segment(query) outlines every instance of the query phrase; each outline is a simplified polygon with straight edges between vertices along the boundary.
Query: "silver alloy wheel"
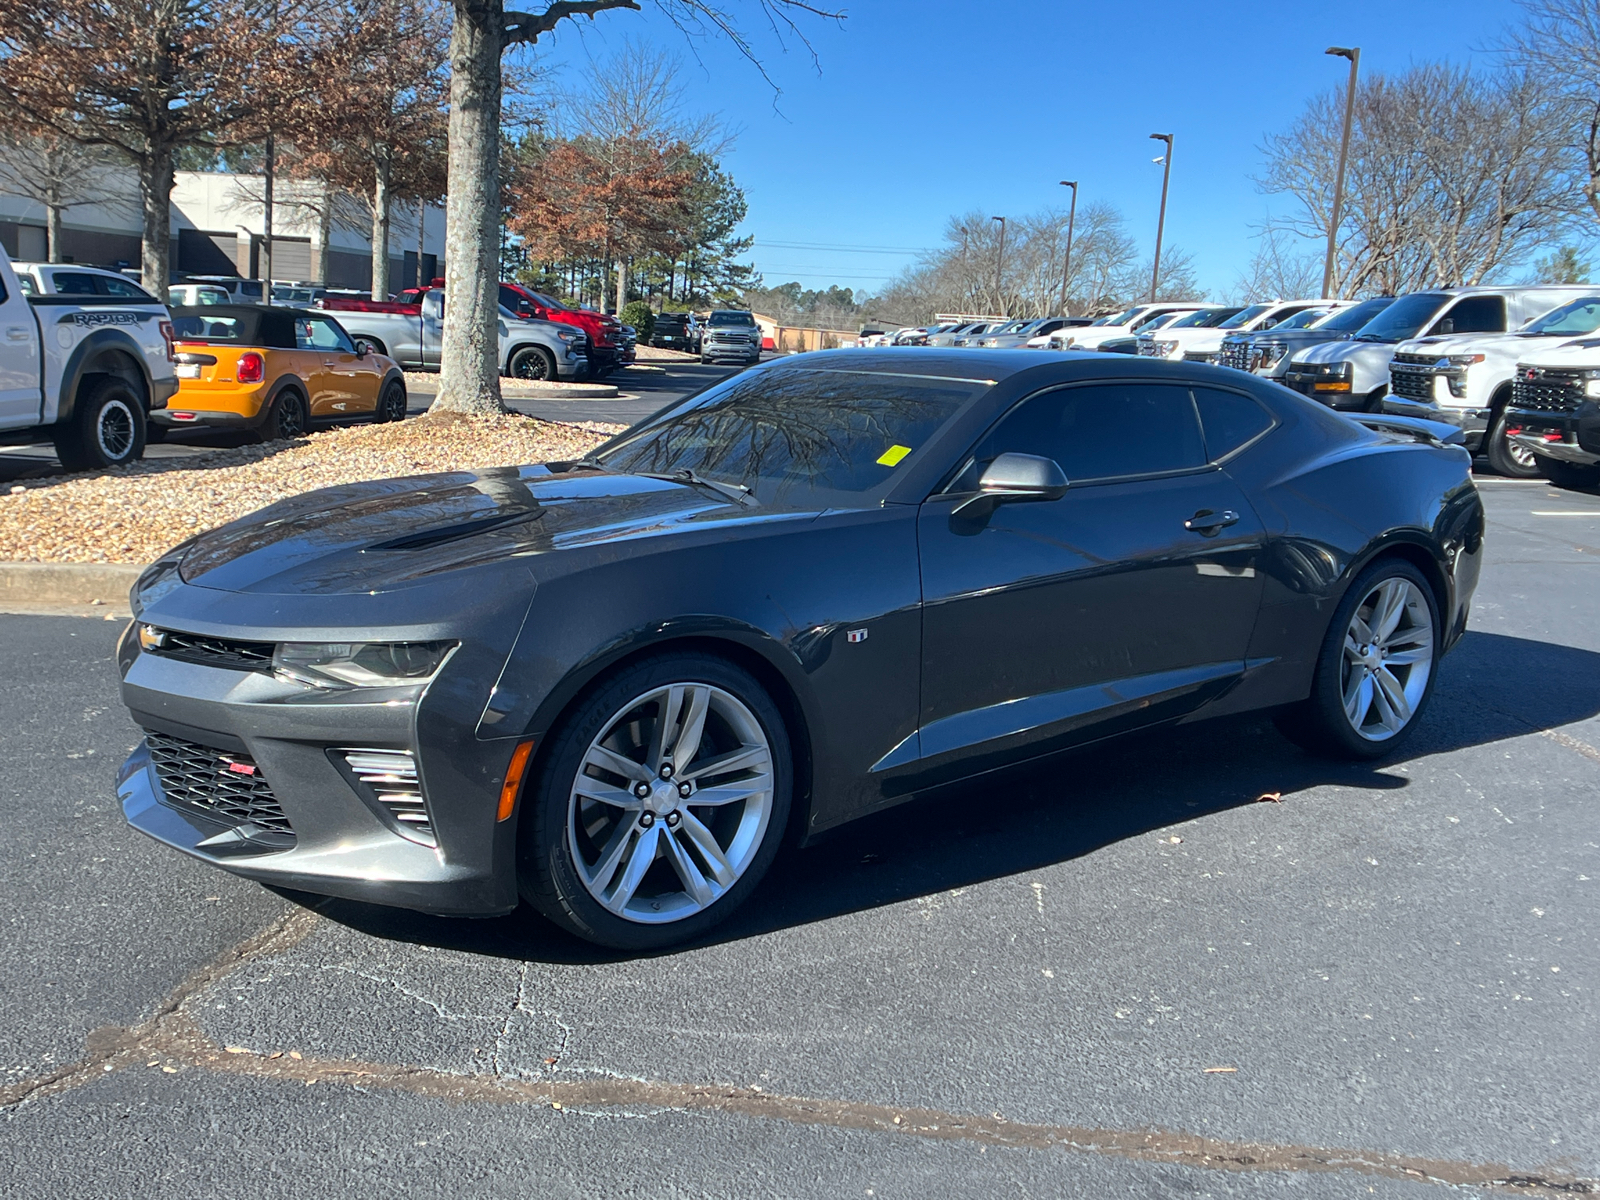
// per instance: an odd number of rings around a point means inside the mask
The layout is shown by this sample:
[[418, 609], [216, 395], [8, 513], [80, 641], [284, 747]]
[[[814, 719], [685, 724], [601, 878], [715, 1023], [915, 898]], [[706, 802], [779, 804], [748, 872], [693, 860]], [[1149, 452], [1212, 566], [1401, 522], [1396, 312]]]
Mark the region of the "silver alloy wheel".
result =
[[1425, 694], [1433, 663], [1434, 635], [1428, 600], [1414, 582], [1399, 576], [1379, 581], [1357, 606], [1345, 635], [1341, 675], [1341, 694], [1346, 717], [1357, 734], [1370, 742], [1385, 741], [1405, 729]]
[[119, 399], [113, 399], [106, 402], [98, 413], [96, 421], [96, 436], [101, 453], [108, 461], [119, 462], [129, 454], [135, 442], [134, 414], [127, 403]]
[[764, 843], [773, 805], [774, 771], [769, 740], [753, 712], [733, 694], [708, 684], [687, 682], [660, 686], [632, 700], [609, 719], [586, 751], [569, 796], [568, 843], [578, 874], [592, 897], [614, 915], [639, 923], [662, 924], [694, 916], [719, 900], [742, 876]]
[[1502, 438], [1507, 455], [1518, 467], [1530, 472], [1537, 471], [1537, 455], [1525, 446], [1509, 437], [1504, 437], [1502, 431]]

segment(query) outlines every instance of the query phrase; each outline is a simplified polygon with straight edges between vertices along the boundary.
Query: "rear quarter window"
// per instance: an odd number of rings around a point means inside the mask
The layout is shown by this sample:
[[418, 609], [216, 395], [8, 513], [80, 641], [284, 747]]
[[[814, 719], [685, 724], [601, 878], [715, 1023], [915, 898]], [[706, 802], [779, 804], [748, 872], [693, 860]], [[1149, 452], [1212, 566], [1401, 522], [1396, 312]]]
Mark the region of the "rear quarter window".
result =
[[1208, 460], [1214, 462], [1226, 457], [1270, 429], [1274, 423], [1272, 415], [1257, 401], [1239, 393], [1217, 389], [1198, 387], [1191, 389], [1201, 422]]

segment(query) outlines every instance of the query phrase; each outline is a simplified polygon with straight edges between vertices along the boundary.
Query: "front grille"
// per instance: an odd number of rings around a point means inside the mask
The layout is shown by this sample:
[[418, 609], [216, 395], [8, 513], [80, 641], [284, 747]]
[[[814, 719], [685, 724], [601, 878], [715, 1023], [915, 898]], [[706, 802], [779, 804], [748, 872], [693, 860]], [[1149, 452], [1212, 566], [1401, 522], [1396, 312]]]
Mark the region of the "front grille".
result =
[[173, 804], [195, 808], [247, 834], [251, 839], [283, 850], [295, 845], [295, 833], [263, 773], [248, 754], [225, 751], [148, 730], [145, 734], [152, 762], [166, 799]]
[[1284, 357], [1288, 348], [1286, 342], [1255, 342], [1251, 348], [1249, 361], [1246, 369], [1252, 371], [1272, 370]]
[[362, 748], [347, 748], [338, 750], [351, 772], [367, 790], [369, 795], [407, 835], [431, 845], [434, 839], [430, 818], [421, 792], [415, 760], [412, 751]]
[[1400, 361], [1400, 355], [1391, 363], [1391, 391], [1394, 396], [1404, 399], [1431, 402], [1434, 398], [1434, 382], [1437, 375], [1432, 364], [1437, 360], [1429, 360], [1426, 367]]
[[275, 644], [213, 637], [169, 630], [156, 630], [159, 639], [148, 652], [189, 662], [231, 670], [271, 672]]
[[1215, 364], [1218, 360], [1219, 356], [1217, 352], [1200, 352], [1188, 351], [1183, 354], [1183, 362], [1194, 363]]
[[1514, 379], [1512, 406], [1519, 409], [1564, 413], [1574, 413], [1582, 402], [1585, 382], [1580, 372], [1524, 368], [1519, 365]]
[[1225, 339], [1217, 359], [1218, 365], [1246, 372], [1251, 369], [1252, 350], [1248, 339]]

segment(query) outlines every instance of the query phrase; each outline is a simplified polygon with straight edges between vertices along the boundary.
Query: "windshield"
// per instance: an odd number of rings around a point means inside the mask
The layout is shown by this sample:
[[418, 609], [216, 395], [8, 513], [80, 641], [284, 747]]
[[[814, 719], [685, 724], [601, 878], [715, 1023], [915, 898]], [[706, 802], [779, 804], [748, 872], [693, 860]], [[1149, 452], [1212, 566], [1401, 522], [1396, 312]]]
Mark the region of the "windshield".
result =
[[1227, 314], [1229, 310], [1221, 309], [1201, 309], [1184, 315], [1170, 325], [1172, 329], [1185, 328], [1209, 327]]
[[732, 311], [713, 311], [710, 318], [710, 324], [714, 326], [749, 326], [755, 323], [752, 316], [749, 312]]
[[1270, 310], [1272, 306], [1267, 304], [1250, 305], [1221, 323], [1218, 327], [1224, 329], [1233, 329], [1242, 328]]
[[746, 487], [763, 506], [814, 509], [835, 503], [859, 507], [871, 493], [884, 491], [902, 468], [959, 412], [991, 386], [990, 382], [881, 372], [776, 368], [740, 374], [624, 433], [592, 455], [608, 469], [637, 474], [667, 474], [688, 469], [709, 480]]
[[1393, 303], [1393, 297], [1380, 297], [1370, 299], [1352, 307], [1337, 310], [1316, 326], [1317, 330], [1332, 332], [1353, 332], [1358, 330]]
[[1600, 327], [1600, 297], [1585, 297], [1557, 308], [1535, 319], [1524, 328], [1523, 333], [1549, 336], [1586, 334], [1594, 332]]
[[1287, 330], [1307, 328], [1328, 315], [1328, 311], [1324, 309], [1306, 309], [1272, 326], [1272, 330]]
[[1163, 328], [1175, 322], [1180, 317], [1187, 314], [1175, 313], [1163, 313], [1147, 320], [1135, 327], [1133, 332], [1138, 333], [1149, 332]]
[[1438, 293], [1415, 293], [1396, 300], [1359, 330], [1356, 336], [1357, 340], [1396, 342], [1414, 337], [1432, 318], [1441, 306], [1451, 298], [1447, 295]]

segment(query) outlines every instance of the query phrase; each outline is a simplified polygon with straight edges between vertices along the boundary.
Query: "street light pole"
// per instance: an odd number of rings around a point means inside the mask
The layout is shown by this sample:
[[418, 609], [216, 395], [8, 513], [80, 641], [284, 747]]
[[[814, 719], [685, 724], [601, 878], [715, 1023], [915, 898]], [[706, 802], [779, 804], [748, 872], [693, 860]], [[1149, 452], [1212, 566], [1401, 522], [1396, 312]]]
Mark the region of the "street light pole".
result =
[[1149, 300], [1153, 304], [1157, 298], [1161, 254], [1173, 152], [1174, 134], [1150, 134], [1150, 139], [1162, 141], [1167, 148], [1162, 160], [1165, 164], [1152, 278]]
[[1002, 310], [1001, 315], [1010, 315], [1005, 309], [1005, 304], [1003, 292], [1003, 258], [1005, 245], [1006, 217], [998, 216], [990, 219], [999, 223], [1000, 227], [996, 274], [996, 298]]
[[1067, 241], [1064, 258], [1060, 310], [1061, 316], [1066, 316], [1072, 247], [1078, 185], [1076, 181], [1060, 181], [1060, 185], [1072, 188], [1072, 194], [1067, 235]]
[[1350, 69], [1342, 137], [1331, 218], [1329, 226], [1322, 292], [1323, 298], [1333, 298], [1337, 232], [1340, 224], [1347, 160], [1353, 121], [1353, 111], [1357, 88], [1360, 48], [1329, 47], [1324, 54], [1349, 59]]

